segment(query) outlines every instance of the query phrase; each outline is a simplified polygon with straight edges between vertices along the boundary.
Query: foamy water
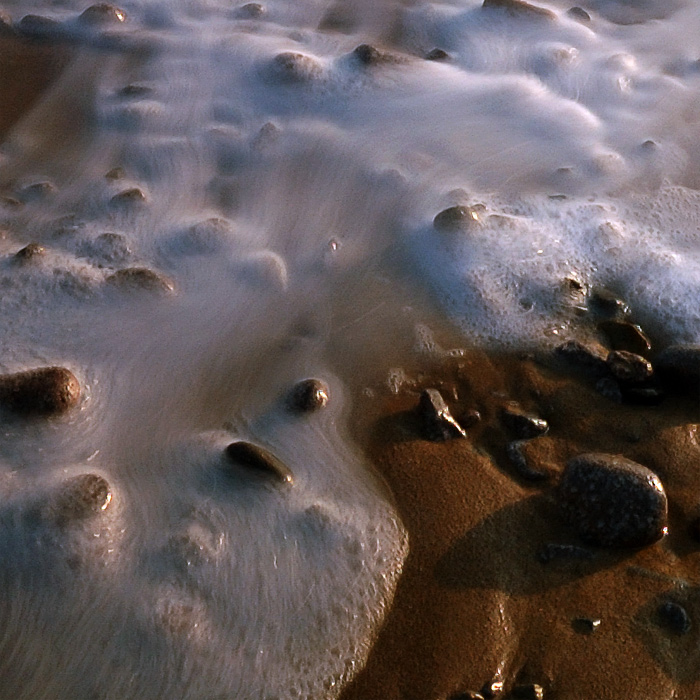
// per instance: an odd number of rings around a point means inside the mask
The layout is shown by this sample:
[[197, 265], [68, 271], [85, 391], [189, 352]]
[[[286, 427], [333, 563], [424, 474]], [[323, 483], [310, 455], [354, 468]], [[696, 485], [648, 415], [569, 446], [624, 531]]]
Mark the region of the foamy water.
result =
[[[700, 341], [700, 280], [697, 128], [700, 102], [700, 15], [694, 2], [591, 2], [588, 21], [566, 3], [546, 3], [551, 15], [517, 16], [473, 2], [269, 2], [259, 6], [200, 1], [123, 3], [126, 19], [95, 27], [77, 19], [86, 3], [4, 2], [15, 22], [34, 12], [60, 21], [51, 31], [75, 51], [64, 74], [9, 134], [0, 151], [1, 193], [23, 204], [0, 208], [0, 363], [4, 372], [57, 363], [73, 370], [84, 388], [79, 408], [47, 423], [5, 420], [0, 457], [3, 506], [0, 698], [332, 698], [362, 665], [390, 602], [409, 544], [389, 497], [347, 434], [349, 408], [373, 372], [431, 347], [428, 311], [462, 329], [465, 344], [537, 348], [577, 335], [587, 292], [600, 285], [622, 296], [642, 323], [665, 342]], [[37, 515], [67, 477], [86, 472], [101, 474], [112, 484], [113, 500], [100, 517], [66, 530]], [[272, 484], [245, 472], [226, 474], [223, 449], [236, 438], [261, 444], [285, 463], [294, 475], [293, 485]], [[330, 386], [329, 406], [306, 416], [290, 412], [286, 398], [296, 381], [317, 376]], [[472, 207], [473, 219], [462, 231], [441, 230], [432, 219], [455, 204]], [[12, 256], [32, 241], [46, 250], [22, 264]], [[425, 60], [435, 47], [447, 52], [443, 60]]]

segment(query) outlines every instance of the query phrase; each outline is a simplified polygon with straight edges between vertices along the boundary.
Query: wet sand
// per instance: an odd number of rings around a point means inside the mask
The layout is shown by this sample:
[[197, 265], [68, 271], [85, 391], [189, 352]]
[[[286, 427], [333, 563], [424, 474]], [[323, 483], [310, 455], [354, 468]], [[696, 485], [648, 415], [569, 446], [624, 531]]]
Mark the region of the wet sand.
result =
[[[366, 666], [343, 695], [344, 700], [414, 700], [471, 698], [492, 681], [503, 681], [503, 692], [493, 697], [539, 697], [563, 699], [600, 698], [696, 698], [700, 693], [700, 651], [698, 621], [700, 614], [700, 546], [688, 530], [700, 513], [700, 449], [695, 426], [700, 418], [697, 394], [670, 394], [660, 406], [620, 405], [598, 394], [590, 378], [565, 368], [544, 366], [533, 359], [495, 358], [476, 351], [463, 358], [417, 366], [397, 395], [386, 391], [381, 401], [367, 399], [358, 411], [366, 430], [370, 458], [389, 483], [410, 537], [410, 551], [391, 611]], [[661, 542], [639, 550], [598, 548], [585, 545], [559, 515], [555, 487], [568, 458], [587, 452], [619, 453], [652, 469], [662, 480], [669, 498], [669, 534]], [[501, 422], [501, 408], [510, 399], [550, 422], [549, 434], [532, 439], [525, 450], [529, 464], [547, 475], [534, 483], [518, 475], [505, 451], [513, 437]], [[483, 420], [467, 430], [468, 438], [438, 442], [428, 441], [417, 408], [420, 389], [439, 387], [457, 421], [471, 410], [479, 410]], [[684, 607], [692, 622], [689, 632], [672, 631], [659, 616], [658, 608], [669, 600]], [[543, 564], [541, 555], [548, 544], [576, 545], [591, 559], [563, 555]]]

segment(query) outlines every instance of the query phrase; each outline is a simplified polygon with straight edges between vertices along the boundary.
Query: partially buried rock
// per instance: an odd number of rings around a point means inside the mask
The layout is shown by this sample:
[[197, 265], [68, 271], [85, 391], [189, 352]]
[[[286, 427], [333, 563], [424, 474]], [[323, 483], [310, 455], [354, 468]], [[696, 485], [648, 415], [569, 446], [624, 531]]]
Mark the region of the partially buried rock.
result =
[[122, 289], [141, 290], [159, 292], [173, 292], [174, 286], [170, 280], [147, 268], [135, 267], [120, 270], [114, 273], [107, 278], [107, 282], [111, 285]]
[[558, 488], [559, 507], [563, 516], [584, 541], [598, 546], [636, 548], [651, 545], [663, 537], [667, 533], [668, 510], [666, 493], [658, 476], [645, 467], [619, 455], [592, 453], [573, 458], [567, 464]]
[[458, 205], [448, 208], [442, 211], [435, 216], [433, 223], [435, 229], [442, 232], [452, 232], [465, 231], [475, 227], [481, 223], [481, 209], [478, 207], [472, 207], [461, 205]]
[[510, 461], [519, 476], [528, 481], [541, 481], [549, 478], [549, 472], [532, 466], [529, 461], [523, 449], [530, 441], [528, 440], [517, 440], [508, 444], [506, 450]]
[[556, 19], [556, 15], [551, 11], [532, 4], [528, 3], [523, 0], [484, 0], [482, 7], [485, 9], [497, 9], [504, 10], [510, 17], [519, 17], [533, 19], [542, 19], [551, 20]]
[[81, 392], [80, 385], [74, 374], [67, 369], [59, 367], [47, 367], [6, 375], [0, 376], [0, 405], [19, 415], [30, 416], [49, 416], [63, 413], [77, 405]]
[[16, 26], [19, 33], [29, 37], [38, 39], [49, 38], [55, 38], [62, 33], [62, 27], [61, 23], [54, 19], [44, 16], [32, 14], [28, 14], [23, 17]]
[[613, 292], [603, 287], [595, 287], [592, 291], [590, 297], [590, 305], [593, 310], [601, 315], [613, 318], [618, 317], [624, 317], [630, 313], [630, 309], [628, 305]]
[[590, 635], [600, 628], [601, 622], [600, 618], [595, 618], [577, 617], [572, 620], [572, 626], [575, 631], [580, 634]]
[[267, 477], [284, 484], [293, 484], [293, 475], [290, 469], [278, 458], [265, 448], [246, 441], [237, 441], [230, 444], [225, 448], [224, 453], [229, 463], [242, 466], [262, 477]]
[[126, 14], [122, 9], [110, 4], [103, 3], [93, 5], [84, 10], [78, 19], [80, 23], [87, 26], [100, 26], [112, 24], [119, 24], [126, 21]]
[[570, 340], [556, 347], [555, 353], [568, 362], [581, 368], [597, 374], [601, 374], [607, 371], [607, 367], [606, 363], [608, 352], [603, 346], [598, 343], [592, 342], [582, 342], [575, 340]]
[[438, 48], [433, 48], [426, 56], [426, 60], [437, 61], [444, 61], [449, 59], [449, 54], [442, 49]]
[[23, 264], [40, 259], [45, 255], [46, 251], [44, 247], [36, 243], [31, 243], [16, 252], [13, 259], [18, 263]]
[[612, 375], [617, 379], [623, 382], [636, 383], [644, 382], [652, 376], [653, 370], [651, 363], [642, 356], [626, 351], [611, 351], [607, 358], [606, 363]]
[[284, 52], [275, 56], [272, 62], [272, 72], [275, 77], [283, 82], [294, 83], [303, 83], [311, 81], [319, 77], [322, 72], [321, 66], [315, 59], [310, 56], [296, 52]]
[[591, 20], [590, 14], [582, 8], [578, 6], [574, 6], [567, 11], [567, 15], [572, 18], [578, 21], [583, 22], [590, 22]]
[[316, 411], [322, 408], [328, 403], [330, 392], [328, 385], [320, 379], [309, 378], [301, 381], [296, 384], [289, 395], [288, 402], [291, 409], [296, 412], [303, 413], [308, 413]]
[[377, 48], [368, 44], [361, 44], [354, 49], [353, 56], [363, 65], [369, 66], [378, 64], [387, 59], [386, 56]]
[[546, 434], [549, 428], [547, 421], [530, 412], [523, 410], [517, 402], [510, 402], [504, 408], [501, 415], [502, 421], [505, 427], [509, 430], [518, 438], [522, 440], [534, 438]]
[[115, 205], [133, 205], [147, 202], [146, 194], [139, 188], [129, 188], [118, 193], [111, 198], [111, 203]]
[[65, 482], [56, 497], [51, 500], [45, 514], [60, 525], [87, 519], [106, 510], [112, 499], [112, 493], [108, 482], [102, 477], [96, 474], [89, 473], [80, 475]]
[[692, 626], [690, 618], [684, 607], [679, 604], [672, 601], [665, 601], [658, 607], [657, 612], [659, 623], [665, 628], [674, 634], [681, 636], [688, 634]]
[[609, 339], [614, 350], [623, 350], [643, 355], [647, 353], [651, 348], [651, 342], [639, 325], [625, 321], [617, 320], [608, 320], [600, 323], [598, 327]]
[[443, 441], [452, 438], [466, 438], [466, 433], [452, 415], [440, 392], [436, 389], [426, 389], [421, 393], [419, 401], [419, 411], [424, 423], [426, 434], [429, 439], [436, 441]]

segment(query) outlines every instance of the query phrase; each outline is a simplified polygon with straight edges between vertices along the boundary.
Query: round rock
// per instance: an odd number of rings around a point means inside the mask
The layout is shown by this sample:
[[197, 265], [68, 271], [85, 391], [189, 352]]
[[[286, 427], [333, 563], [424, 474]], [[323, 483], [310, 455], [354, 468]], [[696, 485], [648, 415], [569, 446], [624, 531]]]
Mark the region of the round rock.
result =
[[663, 486], [657, 475], [647, 468], [619, 455], [592, 453], [577, 456], [568, 462], [558, 487], [559, 506], [563, 516], [584, 541], [598, 546], [621, 548], [636, 548], [651, 545], [663, 537], [667, 533], [668, 513], [667, 497]]
[[71, 371], [61, 367], [48, 367], [0, 376], [0, 404], [17, 414], [28, 416], [49, 416], [63, 413], [77, 405], [81, 393], [80, 384]]
[[480, 213], [479, 208], [460, 205], [457, 205], [443, 210], [434, 217], [433, 224], [436, 230], [444, 232], [451, 232], [464, 231], [469, 229], [480, 223]]
[[298, 382], [293, 388], [289, 397], [289, 404], [291, 409], [300, 413], [308, 413], [316, 411], [324, 407], [328, 402], [330, 395], [330, 391], [328, 385], [320, 379], [309, 378]]
[[102, 476], [90, 473], [77, 476], [65, 482], [56, 497], [51, 503], [49, 509], [49, 516], [60, 524], [83, 520], [106, 510], [112, 499], [112, 493], [108, 482]]

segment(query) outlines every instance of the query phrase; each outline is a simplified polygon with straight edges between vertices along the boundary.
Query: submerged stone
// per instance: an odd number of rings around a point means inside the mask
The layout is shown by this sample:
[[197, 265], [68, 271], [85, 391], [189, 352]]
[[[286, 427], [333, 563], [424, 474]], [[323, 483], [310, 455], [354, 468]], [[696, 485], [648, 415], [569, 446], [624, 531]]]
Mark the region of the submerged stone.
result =
[[307, 82], [319, 77], [322, 71], [320, 64], [313, 57], [297, 52], [283, 52], [274, 57], [272, 64], [273, 74], [280, 80], [291, 83], [300, 83]]
[[690, 617], [684, 607], [677, 603], [672, 601], [665, 601], [658, 606], [657, 613], [660, 624], [675, 635], [682, 636], [690, 632], [692, 625]]
[[582, 8], [578, 6], [574, 6], [567, 11], [567, 15], [572, 18], [582, 22], [590, 22], [591, 20], [590, 14]]
[[466, 433], [460, 424], [455, 420], [441, 394], [437, 389], [426, 389], [421, 393], [419, 401], [419, 411], [424, 423], [426, 434], [429, 439], [437, 441], [443, 441], [452, 438], [466, 438]]
[[534, 19], [542, 19], [551, 20], [556, 19], [556, 14], [549, 10], [529, 3], [522, 0], [484, 0], [482, 7], [485, 9], [497, 9], [504, 10], [510, 17], [518, 17]]
[[444, 232], [450, 232], [465, 231], [481, 223], [481, 212], [480, 208], [461, 205], [457, 205], [443, 210], [434, 217], [433, 224], [436, 230]]
[[54, 19], [44, 16], [32, 14], [27, 14], [16, 25], [17, 31], [23, 35], [38, 39], [52, 37], [54, 38], [60, 35], [63, 31], [61, 23]]
[[656, 542], [666, 534], [668, 522], [668, 509], [666, 493], [658, 476], [644, 466], [618, 455], [591, 453], [572, 458], [567, 464], [558, 487], [559, 508], [563, 516], [583, 540], [598, 546], [632, 548], [648, 546]]
[[111, 203], [117, 205], [127, 205], [141, 203], [146, 203], [147, 198], [144, 192], [139, 188], [129, 188], [118, 193], [111, 198]]
[[125, 11], [113, 5], [105, 3], [101, 3], [90, 6], [82, 12], [79, 18], [79, 22], [84, 25], [92, 26], [96, 26], [114, 24], [119, 24], [125, 22], [127, 17]]
[[264, 16], [266, 12], [264, 6], [258, 3], [252, 2], [239, 7], [235, 12], [235, 16], [238, 18], [249, 19], [258, 18]]
[[450, 57], [448, 53], [442, 49], [438, 48], [433, 48], [426, 56], [426, 60], [437, 61], [441, 61], [448, 60]]
[[61, 367], [47, 367], [0, 376], [0, 405], [17, 414], [28, 416], [49, 416], [63, 413], [77, 405], [81, 394], [80, 384], [71, 371]]
[[141, 289], [149, 291], [170, 292], [174, 291], [174, 285], [170, 280], [147, 268], [135, 267], [120, 270], [107, 277], [107, 283], [114, 286], [126, 289]]
[[624, 317], [630, 313], [630, 309], [628, 305], [611, 291], [605, 288], [600, 287], [596, 287], [591, 291], [590, 302], [591, 308], [599, 314], [613, 318], [618, 317]]
[[62, 486], [59, 492], [49, 505], [48, 514], [50, 518], [62, 524], [86, 519], [106, 510], [112, 499], [112, 493], [108, 482], [102, 477], [96, 474], [89, 473], [80, 475], [66, 481]]
[[263, 477], [269, 477], [281, 483], [293, 484], [293, 473], [284, 463], [268, 450], [258, 445], [244, 441], [237, 441], [228, 445], [224, 451], [224, 455], [231, 464], [243, 466]]
[[375, 47], [368, 44], [360, 44], [353, 51], [353, 55], [362, 65], [375, 65], [382, 62], [385, 57], [381, 51]]
[[308, 413], [316, 411], [325, 406], [328, 402], [330, 395], [330, 390], [327, 384], [319, 379], [310, 378], [301, 381], [296, 384], [289, 395], [289, 405], [292, 410], [302, 413]]
[[39, 259], [46, 255], [46, 249], [38, 243], [30, 243], [15, 253], [14, 258], [15, 261], [22, 264]]

